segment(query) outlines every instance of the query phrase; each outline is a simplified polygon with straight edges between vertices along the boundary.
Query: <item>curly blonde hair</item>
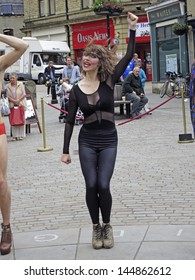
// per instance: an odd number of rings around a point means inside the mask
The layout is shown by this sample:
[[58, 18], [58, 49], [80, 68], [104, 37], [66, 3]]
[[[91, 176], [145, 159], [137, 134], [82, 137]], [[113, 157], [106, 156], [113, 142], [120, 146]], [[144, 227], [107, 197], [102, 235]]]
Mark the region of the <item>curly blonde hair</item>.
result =
[[[100, 45], [98, 45], [91, 43], [85, 49], [83, 53], [84, 56], [88, 56], [96, 58], [100, 59], [99, 60], [100, 65], [98, 71], [98, 77], [101, 82], [106, 81], [109, 75], [112, 75], [114, 70], [115, 64], [116, 66], [117, 58], [115, 48], [112, 48], [111, 50], [107, 47]], [[84, 76], [85, 75], [85, 71], [83, 71]]]

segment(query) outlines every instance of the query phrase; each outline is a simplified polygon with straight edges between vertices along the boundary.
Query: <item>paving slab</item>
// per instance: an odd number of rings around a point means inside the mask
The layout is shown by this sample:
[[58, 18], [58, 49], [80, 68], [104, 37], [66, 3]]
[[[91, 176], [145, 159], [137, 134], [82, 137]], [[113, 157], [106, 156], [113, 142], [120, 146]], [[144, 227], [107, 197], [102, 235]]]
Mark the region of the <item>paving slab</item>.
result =
[[138, 260], [195, 260], [195, 242], [143, 242], [140, 247], [135, 259]]
[[140, 242], [124, 242], [124, 243], [115, 241], [115, 244], [113, 248], [109, 249], [104, 249], [104, 248], [97, 250], [92, 249], [92, 245], [90, 244], [79, 244], [76, 259], [79, 260], [133, 260], [140, 245]]
[[[119, 243], [118, 242], [124, 243], [122, 242], [139, 242], [143, 240], [146, 233], [148, 226], [141, 225], [139, 226], [114, 226], [113, 229], [113, 233], [115, 241], [115, 242]], [[81, 231], [79, 243], [91, 243], [92, 233], [92, 228], [82, 228]]]
[[18, 260], [74, 260], [75, 258], [77, 245], [64, 245], [62, 244], [58, 246], [50, 246], [40, 247], [20, 249], [15, 249], [15, 259]]
[[53, 246], [64, 245], [73, 244], [77, 244], [79, 237], [79, 232], [80, 230], [75, 228], [71, 229], [66, 229], [46, 230], [34, 232], [16, 233], [14, 235], [14, 245], [15, 249], [28, 248], [46, 247]]
[[189, 241], [187, 242], [194, 241], [195, 243], [195, 225], [151, 225], [148, 230], [146, 235], [144, 241], [177, 241], [175, 242], [182, 241]]

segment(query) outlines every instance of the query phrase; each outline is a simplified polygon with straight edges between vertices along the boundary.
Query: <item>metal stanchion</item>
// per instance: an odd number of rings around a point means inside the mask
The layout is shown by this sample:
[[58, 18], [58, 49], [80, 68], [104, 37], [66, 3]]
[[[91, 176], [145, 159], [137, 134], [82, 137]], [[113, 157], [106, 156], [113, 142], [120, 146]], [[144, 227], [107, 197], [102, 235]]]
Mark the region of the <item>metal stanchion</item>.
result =
[[43, 147], [40, 147], [36, 150], [39, 152], [44, 152], [51, 151], [54, 149], [51, 147], [47, 147], [46, 144], [46, 140], [45, 125], [44, 110], [44, 106], [43, 97], [41, 98], [41, 102], [42, 118], [42, 130], [43, 134], [42, 132], [43, 136]]
[[183, 120], [184, 130], [184, 134], [179, 134], [179, 138], [178, 143], [190, 143], [194, 142], [194, 139], [192, 138], [192, 134], [187, 133], [186, 124], [185, 106], [184, 97], [184, 90], [183, 86], [180, 88], [182, 100], [182, 108]]

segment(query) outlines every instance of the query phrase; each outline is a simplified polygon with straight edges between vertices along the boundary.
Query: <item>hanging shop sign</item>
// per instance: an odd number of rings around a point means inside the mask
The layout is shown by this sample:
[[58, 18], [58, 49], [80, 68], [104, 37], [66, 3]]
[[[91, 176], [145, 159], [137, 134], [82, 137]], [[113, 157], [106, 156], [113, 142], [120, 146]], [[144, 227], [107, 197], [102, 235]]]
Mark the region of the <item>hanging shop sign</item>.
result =
[[[97, 44], [104, 45], [108, 45], [108, 28], [106, 20], [100, 20], [102, 21], [98, 21], [80, 24], [73, 25], [72, 28], [73, 36], [72, 34], [73, 42], [73, 48], [76, 49], [81, 49], [85, 48], [88, 43], [92, 40], [94, 40], [94, 43]], [[111, 20], [109, 21], [110, 35], [110, 39], [113, 40], [114, 38], [114, 28], [113, 21]]]

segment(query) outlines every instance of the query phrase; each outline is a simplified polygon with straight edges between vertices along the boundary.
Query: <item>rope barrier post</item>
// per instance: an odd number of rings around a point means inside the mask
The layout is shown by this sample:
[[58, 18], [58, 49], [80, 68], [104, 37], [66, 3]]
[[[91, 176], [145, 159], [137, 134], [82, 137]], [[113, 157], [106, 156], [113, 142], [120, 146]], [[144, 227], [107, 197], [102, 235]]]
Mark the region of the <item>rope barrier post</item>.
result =
[[46, 140], [45, 125], [44, 111], [44, 107], [43, 96], [41, 99], [41, 104], [42, 120], [42, 130], [43, 134], [42, 132], [43, 136], [43, 147], [40, 147], [36, 150], [39, 152], [44, 152], [51, 151], [54, 149], [51, 147], [47, 147], [46, 144]]
[[186, 124], [186, 118], [185, 109], [184, 94], [184, 90], [183, 86], [180, 88], [182, 100], [182, 108], [183, 122], [184, 130], [184, 134], [179, 134], [179, 138], [178, 143], [190, 143], [194, 142], [194, 139], [192, 138], [192, 134], [187, 133]]

